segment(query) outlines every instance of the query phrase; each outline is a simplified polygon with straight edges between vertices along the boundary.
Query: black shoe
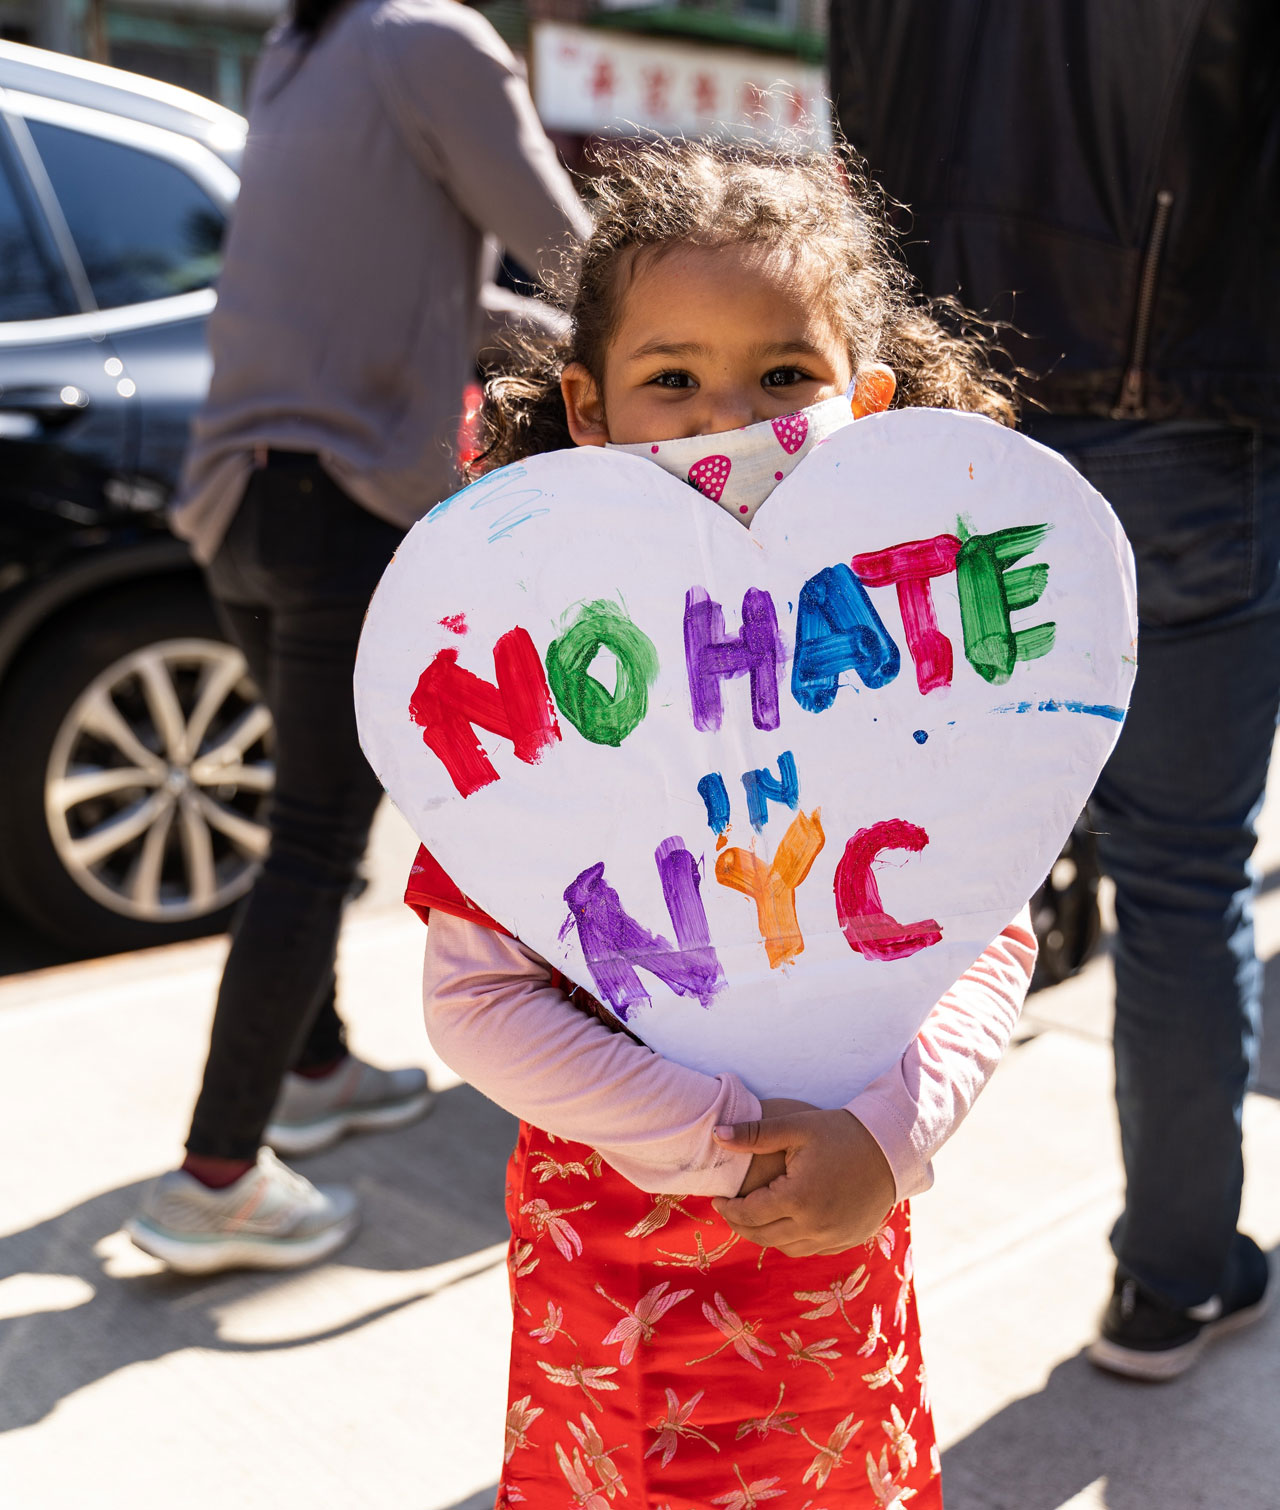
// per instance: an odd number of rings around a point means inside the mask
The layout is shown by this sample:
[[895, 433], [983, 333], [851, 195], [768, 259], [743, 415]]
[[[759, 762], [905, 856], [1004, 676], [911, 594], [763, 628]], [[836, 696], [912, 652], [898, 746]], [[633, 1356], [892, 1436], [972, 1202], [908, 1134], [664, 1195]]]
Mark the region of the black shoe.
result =
[[1103, 1370], [1141, 1380], [1166, 1382], [1189, 1369], [1210, 1339], [1248, 1326], [1264, 1314], [1269, 1273], [1267, 1257], [1252, 1239], [1237, 1232], [1221, 1293], [1194, 1307], [1179, 1310], [1121, 1272], [1117, 1272], [1113, 1294], [1103, 1318], [1100, 1338], [1087, 1349], [1088, 1360]]

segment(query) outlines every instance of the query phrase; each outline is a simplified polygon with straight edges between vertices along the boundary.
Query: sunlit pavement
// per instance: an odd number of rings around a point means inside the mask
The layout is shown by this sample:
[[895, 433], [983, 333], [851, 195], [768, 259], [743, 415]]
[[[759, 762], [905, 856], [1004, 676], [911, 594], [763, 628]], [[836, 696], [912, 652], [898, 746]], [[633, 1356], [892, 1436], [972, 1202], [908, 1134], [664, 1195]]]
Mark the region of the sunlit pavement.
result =
[[[176, 1160], [200, 1069], [224, 945], [221, 940], [18, 975], [0, 982], [0, 1505], [6, 1510], [296, 1510], [476, 1510], [490, 1505], [501, 1453], [507, 1315], [500, 1185], [514, 1124], [432, 1059], [419, 1022], [420, 925], [394, 901], [413, 843], [393, 815], [382, 815], [372, 887], [350, 915], [343, 937], [342, 990], [356, 1048], [375, 1061], [426, 1064], [443, 1095], [429, 1120], [394, 1135], [357, 1139], [301, 1165], [313, 1179], [354, 1183], [366, 1208], [364, 1231], [335, 1261], [297, 1274], [177, 1279], [137, 1252], [118, 1231], [147, 1180]], [[1105, 1235], [1120, 1199], [1108, 1040], [1110, 965], [1104, 956], [1075, 981], [1031, 999], [1016, 1046], [963, 1130], [937, 1161], [937, 1188], [916, 1203], [917, 1271], [933, 1394], [943, 1445], [948, 1510], [1189, 1510], [1280, 1505], [1280, 1308], [1252, 1332], [1216, 1345], [1187, 1379], [1166, 1387], [1133, 1386], [1098, 1375], [1082, 1359], [1112, 1275]], [[1246, 1226], [1273, 1253], [1280, 1234], [1280, 961], [1267, 975], [1271, 1039], [1261, 1087], [1248, 1104]], [[1265, 958], [1280, 954], [1280, 887], [1262, 897], [1259, 941]], [[1264, 838], [1262, 870], [1280, 881], [1280, 831]]]

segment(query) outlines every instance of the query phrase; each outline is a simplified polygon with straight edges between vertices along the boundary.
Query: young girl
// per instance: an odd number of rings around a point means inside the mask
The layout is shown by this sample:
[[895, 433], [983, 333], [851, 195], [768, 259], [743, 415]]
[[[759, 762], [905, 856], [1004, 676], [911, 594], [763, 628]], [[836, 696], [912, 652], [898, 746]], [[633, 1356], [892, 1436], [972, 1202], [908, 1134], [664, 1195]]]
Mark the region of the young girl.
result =
[[[840, 1110], [759, 1099], [732, 1073], [711, 1077], [655, 1055], [467, 901], [423, 851], [407, 899], [430, 917], [424, 983], [427, 1025], [437, 1052], [465, 1078], [523, 1119], [507, 1185], [514, 1326], [504, 1468], [498, 1505], [604, 1510], [621, 1495], [637, 1510], [747, 1510], [782, 1498], [796, 1510], [941, 1505], [940, 1470], [918, 1337], [906, 1198], [931, 1183], [930, 1157], [965, 1115], [1005, 1047], [1027, 987], [1036, 947], [1024, 912], [938, 1004], [900, 1063]], [[746, 521], [778, 480], [840, 424], [899, 402], [976, 410], [1010, 422], [1012, 407], [977, 338], [949, 333], [909, 297], [870, 193], [840, 159], [677, 143], [618, 156], [598, 187], [595, 229], [580, 258], [566, 346], [531, 374], [490, 384], [491, 465], [571, 444], [618, 446], [652, 458]]]

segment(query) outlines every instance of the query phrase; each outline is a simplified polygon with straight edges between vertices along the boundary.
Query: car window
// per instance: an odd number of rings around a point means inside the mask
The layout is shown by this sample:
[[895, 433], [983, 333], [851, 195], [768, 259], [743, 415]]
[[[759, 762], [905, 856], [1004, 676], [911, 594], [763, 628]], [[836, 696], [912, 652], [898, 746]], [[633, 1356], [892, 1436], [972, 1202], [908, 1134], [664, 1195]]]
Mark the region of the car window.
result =
[[28, 122], [100, 308], [111, 308], [178, 294], [209, 286], [218, 271], [225, 216], [201, 186], [178, 165], [140, 149], [68, 128], [34, 120]]
[[50, 270], [37, 245], [4, 163], [0, 161], [0, 322], [48, 318], [65, 313], [57, 297]]

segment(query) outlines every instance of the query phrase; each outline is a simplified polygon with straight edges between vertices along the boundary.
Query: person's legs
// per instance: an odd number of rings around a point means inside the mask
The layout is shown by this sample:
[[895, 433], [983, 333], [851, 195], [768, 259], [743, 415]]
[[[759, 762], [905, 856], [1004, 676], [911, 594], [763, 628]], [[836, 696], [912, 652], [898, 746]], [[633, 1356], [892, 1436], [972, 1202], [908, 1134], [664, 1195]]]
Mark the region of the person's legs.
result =
[[336, 1006], [337, 991], [336, 970], [331, 967], [326, 985], [322, 990], [319, 1003], [313, 1014], [311, 1024], [290, 1068], [298, 1073], [318, 1073], [336, 1064], [347, 1053], [346, 1032]]
[[270, 815], [271, 851], [238, 924], [220, 989], [206, 1071], [187, 1146], [193, 1154], [236, 1159], [254, 1159], [286, 1071], [300, 1061], [321, 1062], [343, 1052], [333, 1007], [333, 964], [342, 909], [366, 843], [381, 791], [358, 746], [351, 687], [355, 651], [368, 599], [398, 540], [400, 533], [353, 504], [317, 469], [298, 468], [258, 472], [209, 577], [248, 650], [242, 618], [247, 611], [266, 620], [265, 670], [257, 669], [276, 723], [276, 787]]
[[[381, 793], [357, 746], [351, 702], [353, 651], [364, 607], [279, 613], [276, 652], [281, 684], [275, 708], [277, 789], [271, 812], [271, 851], [240, 919], [223, 975], [205, 1075], [187, 1146], [192, 1152], [242, 1158], [254, 1158], [285, 1072], [300, 1060], [318, 1010], [332, 998], [332, 971], [342, 913]], [[331, 1034], [333, 1046], [320, 1056], [331, 1060], [342, 1053], [340, 1035]], [[337, 1022], [331, 1006], [324, 1027]]]
[[1112, 1236], [1120, 1271], [1174, 1308], [1196, 1307], [1223, 1288], [1231, 1264], [1242, 1181], [1240, 1120], [1244, 1094], [1258, 1057], [1260, 971], [1253, 950], [1251, 856], [1280, 700], [1280, 597], [1275, 579], [1280, 530], [1280, 443], [1245, 428], [1052, 420], [1035, 423], [1033, 436], [1063, 451], [1112, 503], [1133, 543], [1138, 570], [1139, 668], [1129, 717], [1091, 803], [1102, 863], [1116, 884], [1116, 1091], [1127, 1183], [1126, 1206]]
[[1260, 971], [1254, 952], [1250, 858], [1275, 727], [1280, 651], [1280, 616], [1272, 614], [1188, 640], [1145, 635], [1132, 713], [1132, 738], [1124, 736], [1096, 789], [1092, 807], [1103, 865], [1116, 883], [1116, 1092], [1127, 1181], [1126, 1208], [1112, 1236], [1123, 1270], [1178, 1307], [1198, 1305], [1215, 1293], [1223, 1277], [1238, 1215], [1243, 1177], [1240, 1116], [1258, 1052]]
[[[234, 601], [254, 595], [239, 566], [247, 548], [238, 541], [221, 555], [216, 583], [222, 595], [214, 598], [215, 609], [229, 638], [240, 648], [265, 700], [274, 701], [272, 661], [272, 608], [265, 603]], [[336, 978], [332, 970], [304, 1043], [292, 1068], [305, 1071], [331, 1065], [341, 1058], [346, 1048], [345, 1031], [336, 1009]], [[257, 556], [251, 544], [247, 549], [249, 568]]]

